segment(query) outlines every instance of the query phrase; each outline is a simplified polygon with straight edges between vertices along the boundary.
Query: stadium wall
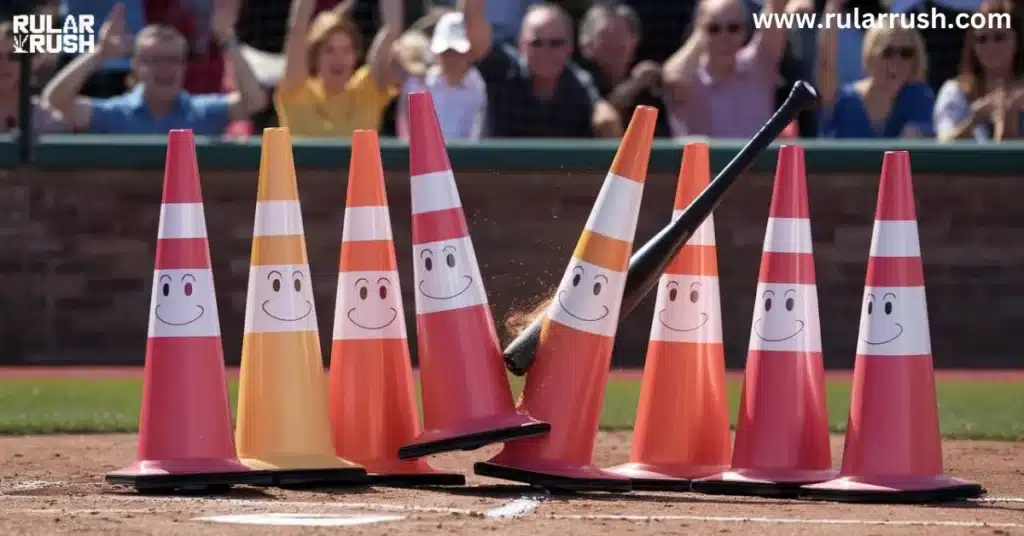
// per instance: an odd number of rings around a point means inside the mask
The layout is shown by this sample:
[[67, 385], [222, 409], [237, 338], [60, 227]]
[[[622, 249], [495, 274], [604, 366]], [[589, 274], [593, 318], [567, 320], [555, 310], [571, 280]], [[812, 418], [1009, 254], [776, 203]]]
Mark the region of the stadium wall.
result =
[[[143, 360], [165, 146], [162, 139], [77, 136], [42, 138], [31, 162], [22, 163], [12, 139], [0, 140], [0, 362], [7, 364], [141, 364]], [[891, 148], [911, 150], [936, 367], [1020, 368], [1018, 349], [1023, 346], [1024, 232], [1024, 145], [983, 146], [942, 146], [906, 143], [896, 146], [809, 141], [805, 144], [825, 361], [829, 368], [852, 367], [882, 152]], [[511, 338], [502, 321], [511, 312], [528, 308], [557, 282], [580, 233], [615, 150], [615, 143], [535, 140], [450, 146], [450, 153], [485, 282], [503, 343]], [[238, 363], [255, 202], [259, 142], [197, 141], [226, 356], [230, 364]], [[773, 149], [762, 156], [716, 212], [727, 359], [730, 368], [743, 367], [776, 156]], [[298, 143], [295, 152], [321, 337], [329, 349], [349, 149], [341, 143]], [[383, 152], [411, 344], [415, 346], [407, 150], [400, 144], [384, 143]], [[636, 241], [644, 242], [669, 220], [681, 152], [679, 143], [664, 143], [654, 149]], [[651, 296], [620, 329], [614, 365], [641, 366], [654, 304]], [[734, 142], [712, 142], [712, 169], [720, 169], [740, 147]]]

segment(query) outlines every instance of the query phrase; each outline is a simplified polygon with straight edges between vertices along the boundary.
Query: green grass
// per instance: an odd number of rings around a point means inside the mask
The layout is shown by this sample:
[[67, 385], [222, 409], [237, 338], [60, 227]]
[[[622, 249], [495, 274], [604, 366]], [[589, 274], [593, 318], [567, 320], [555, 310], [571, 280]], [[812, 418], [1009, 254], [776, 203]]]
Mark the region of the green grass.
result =
[[[0, 380], [0, 434], [90, 433], [131, 432], [136, 431], [142, 383], [136, 379], [61, 379], [22, 379]], [[1024, 384], [1017, 382], [988, 382], [950, 381], [937, 384], [942, 433], [947, 437], [973, 439], [1024, 440]], [[613, 379], [609, 381], [601, 421], [603, 429], [630, 429], [633, 423], [640, 382], [633, 380]], [[849, 381], [830, 381], [827, 389], [830, 426], [833, 431], [842, 432], [846, 424], [850, 387]], [[730, 414], [736, 417], [740, 386], [739, 382], [729, 382]], [[522, 380], [513, 378], [513, 391], [518, 392]], [[231, 384], [231, 401], [235, 402], [237, 385]]]

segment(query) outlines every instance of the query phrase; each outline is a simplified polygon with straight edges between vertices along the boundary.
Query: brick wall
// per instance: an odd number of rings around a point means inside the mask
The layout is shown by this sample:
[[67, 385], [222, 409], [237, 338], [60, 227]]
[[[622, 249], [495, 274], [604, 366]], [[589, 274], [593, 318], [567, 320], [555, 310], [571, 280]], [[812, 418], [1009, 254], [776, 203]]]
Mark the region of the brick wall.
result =
[[[7, 362], [142, 363], [162, 174], [156, 170], [126, 171], [81, 170], [72, 172], [0, 171], [0, 338], [0, 358]], [[1019, 177], [919, 176], [915, 178], [935, 357], [938, 367], [1020, 367], [1019, 351], [1024, 339], [1024, 214], [1018, 209], [1024, 186]], [[458, 172], [459, 187], [496, 320], [528, 306], [559, 280], [601, 184], [603, 173], [549, 172], [523, 174]], [[852, 367], [863, 283], [876, 195], [877, 176], [810, 175], [809, 182], [825, 361], [832, 368]], [[723, 317], [729, 367], [743, 367], [754, 301], [754, 292], [771, 189], [770, 176], [745, 176], [716, 214], [722, 282]], [[256, 171], [248, 172], [204, 172], [204, 188], [225, 350], [230, 364], [238, 361], [256, 188]], [[299, 177], [322, 340], [330, 340], [345, 188], [343, 171], [303, 170]], [[401, 172], [387, 178], [409, 325], [412, 321], [410, 221], [408, 178]], [[676, 177], [656, 174], [648, 179], [636, 243], [643, 242], [668, 221]], [[622, 327], [614, 361], [617, 366], [641, 365], [653, 307], [650, 297]], [[499, 326], [505, 343], [511, 336]]]

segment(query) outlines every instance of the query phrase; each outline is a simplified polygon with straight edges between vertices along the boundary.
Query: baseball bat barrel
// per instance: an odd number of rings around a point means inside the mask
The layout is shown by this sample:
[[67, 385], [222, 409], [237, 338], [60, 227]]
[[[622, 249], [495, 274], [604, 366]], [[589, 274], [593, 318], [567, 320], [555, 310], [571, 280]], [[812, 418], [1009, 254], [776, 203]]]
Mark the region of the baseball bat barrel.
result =
[[[761, 128], [717, 175], [699, 196], [694, 199], [678, 218], [660, 231], [631, 256], [621, 305], [619, 322], [626, 318], [656, 285], [668, 264], [700, 226], [721, 202], [728, 191], [751, 164], [780, 134], [799, 112], [815, 102], [818, 98], [817, 91], [807, 82], [798, 80], [784, 102]], [[536, 348], [540, 338], [542, 315], [533, 321], [503, 352], [506, 367], [512, 373], [520, 376], [526, 373], [534, 361]]]

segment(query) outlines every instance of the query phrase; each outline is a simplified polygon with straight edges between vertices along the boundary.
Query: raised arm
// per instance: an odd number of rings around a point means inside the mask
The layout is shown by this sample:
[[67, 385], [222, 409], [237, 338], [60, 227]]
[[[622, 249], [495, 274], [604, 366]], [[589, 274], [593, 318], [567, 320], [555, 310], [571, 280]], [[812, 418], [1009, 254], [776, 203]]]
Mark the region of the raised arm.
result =
[[493, 35], [492, 28], [485, 15], [485, 0], [459, 0], [459, 8], [464, 14], [467, 36], [470, 43], [470, 56], [475, 61], [485, 58], [490, 52], [493, 42]]
[[397, 60], [395, 53], [395, 42], [401, 34], [404, 25], [402, 0], [380, 0], [380, 11], [382, 24], [374, 38], [367, 56], [367, 62], [374, 80], [380, 90], [385, 90], [400, 85], [404, 78], [404, 73]]
[[691, 35], [684, 43], [665, 63], [662, 70], [663, 83], [666, 91], [666, 96], [676, 108], [684, 105], [688, 99], [689, 85], [693, 79], [700, 64], [701, 57], [706, 50], [707, 36], [704, 30], [699, 7], [698, 12]]
[[221, 49], [230, 62], [236, 90], [229, 95], [230, 108], [229, 113], [231, 120], [245, 119], [264, 110], [268, 104], [268, 94], [254, 74], [248, 62], [241, 53], [235, 30], [241, 7], [241, 0], [215, 0], [211, 23], [211, 29]]
[[43, 106], [60, 114], [65, 122], [77, 130], [87, 129], [91, 121], [92, 107], [90, 99], [80, 96], [81, 90], [88, 79], [105, 59], [122, 56], [128, 45], [125, 35], [125, 9], [123, 3], [117, 3], [109, 13], [101, 28], [97, 47], [93, 52], [82, 54], [54, 75], [42, 92], [42, 100]]
[[[771, 66], [776, 70], [784, 53], [788, 35], [788, 29], [779, 24], [772, 24], [757, 30], [751, 41], [750, 46], [756, 47], [758, 59], [766, 66]], [[793, 5], [794, 10], [802, 8], [806, 3], [802, 0], [764, 0], [761, 14], [763, 20], [771, 20], [773, 14], [780, 14], [786, 11], [789, 4]]]
[[299, 87], [309, 76], [309, 58], [307, 42], [307, 37], [311, 20], [316, 6], [316, 0], [293, 0], [292, 7], [289, 17], [286, 36], [284, 45], [285, 59], [284, 73], [279, 83], [279, 89], [286, 91]]
[[818, 42], [818, 51], [816, 57], [815, 74], [820, 100], [821, 109], [827, 112], [834, 103], [838, 86], [838, 80], [836, 63], [838, 51], [838, 32], [835, 18], [842, 10], [846, 0], [828, 0], [825, 7], [823, 28], [819, 29]]

